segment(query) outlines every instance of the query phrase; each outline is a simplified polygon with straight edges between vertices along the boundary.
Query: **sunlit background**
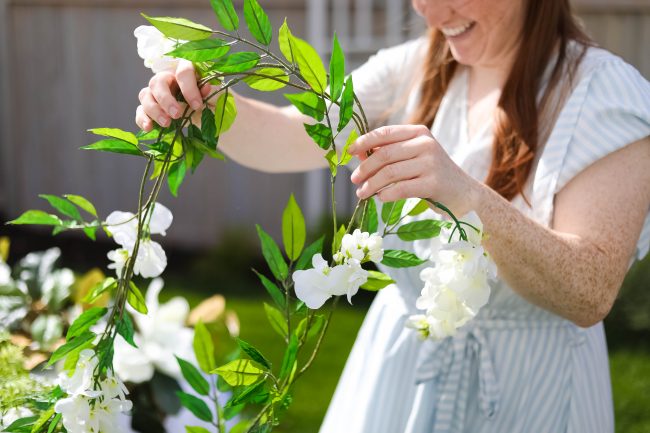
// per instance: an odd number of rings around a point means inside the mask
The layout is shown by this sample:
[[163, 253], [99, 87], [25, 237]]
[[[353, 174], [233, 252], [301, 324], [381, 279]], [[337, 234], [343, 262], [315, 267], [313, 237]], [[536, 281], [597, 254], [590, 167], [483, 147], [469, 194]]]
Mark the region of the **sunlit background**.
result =
[[[84, 130], [106, 126], [135, 130], [134, 118], [138, 91], [147, 84], [150, 74], [137, 55], [133, 28], [145, 23], [139, 12], [155, 16], [181, 16], [213, 26], [216, 21], [207, 0], [0, 0], [0, 222], [12, 219], [28, 209], [47, 208], [37, 194], [80, 194], [92, 199], [102, 216], [115, 209], [133, 210], [142, 164], [134, 158], [77, 150], [94, 139]], [[249, 268], [263, 268], [253, 224], [258, 223], [279, 238], [281, 212], [292, 191], [305, 212], [312, 235], [325, 229], [329, 186], [326, 173], [272, 175], [251, 171], [233, 162], [210, 161], [186, 180], [175, 200], [165, 191], [160, 200], [174, 212], [174, 223], [164, 242], [170, 261], [163, 298], [181, 294], [194, 304], [213, 293], [225, 294], [229, 306], [239, 313], [242, 336], [276, 357], [281, 357], [281, 341], [270, 334], [262, 308], [263, 293]], [[336, 31], [349, 63], [357, 66], [376, 50], [422, 35], [423, 24], [410, 7], [410, 0], [261, 0], [276, 30], [286, 16], [294, 34], [309, 40], [327, 58], [332, 33]], [[650, 259], [633, 266], [606, 325], [610, 350], [618, 433], [650, 432], [650, 290]], [[281, 431], [286, 432], [316, 432], [371, 296], [366, 295], [337, 313], [323, 351], [311, 372], [299, 383], [293, 406]], [[572, 2], [589, 33], [597, 43], [619, 55], [650, 78], [650, 0], [581, 0]], [[56, 245], [63, 249], [62, 263], [80, 273], [107, 265], [106, 252], [113, 247], [104, 237], [94, 244], [71, 232], [52, 238], [47, 231], [1, 226], [0, 235], [11, 238], [10, 264], [30, 252]], [[337, 198], [341, 215], [349, 214], [353, 193], [342, 178]], [[240, 89], [241, 93], [279, 104], [285, 101], [281, 94], [253, 94], [250, 89]]]

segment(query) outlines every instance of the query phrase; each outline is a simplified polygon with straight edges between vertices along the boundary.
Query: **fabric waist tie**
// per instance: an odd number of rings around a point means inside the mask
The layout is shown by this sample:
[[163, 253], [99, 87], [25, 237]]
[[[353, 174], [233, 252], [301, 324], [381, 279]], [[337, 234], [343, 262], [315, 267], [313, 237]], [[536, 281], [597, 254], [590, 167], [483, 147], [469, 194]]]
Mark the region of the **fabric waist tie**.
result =
[[424, 347], [420, 351], [416, 365], [416, 384], [436, 379], [440, 387], [435, 423], [432, 433], [463, 432], [472, 363], [472, 359], [476, 358], [478, 365], [479, 403], [481, 411], [487, 419], [492, 418], [499, 408], [500, 391], [488, 343], [484, 333], [485, 330], [506, 330], [556, 327], [561, 328], [574, 328], [581, 335], [580, 329], [561, 320], [554, 321], [548, 320], [541, 321], [513, 319], [481, 319], [477, 318], [458, 330], [456, 335], [445, 339], [436, 344], [423, 343]]

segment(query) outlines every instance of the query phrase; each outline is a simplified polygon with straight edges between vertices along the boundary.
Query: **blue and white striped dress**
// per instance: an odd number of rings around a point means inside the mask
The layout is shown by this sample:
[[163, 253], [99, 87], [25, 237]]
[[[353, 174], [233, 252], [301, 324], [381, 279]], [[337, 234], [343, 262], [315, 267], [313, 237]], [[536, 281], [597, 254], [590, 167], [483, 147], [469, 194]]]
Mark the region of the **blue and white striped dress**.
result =
[[[420, 341], [412, 330], [403, 328], [408, 315], [419, 313], [414, 304], [423, 284], [419, 277], [420, 268], [384, 269], [397, 282], [379, 293], [369, 311], [351, 353], [321, 429], [320, 433], [430, 433], [457, 432], [488, 433], [532, 432], [607, 433], [615, 430], [606, 343], [602, 323], [585, 329], [528, 302], [501, 281], [494, 283], [489, 304], [454, 337], [438, 342]], [[590, 48], [583, 61], [576, 84], [561, 112], [540, 155], [528, 186], [532, 209], [518, 197], [512, 203], [531, 218], [546, 226], [551, 222], [554, 195], [573, 177], [596, 160], [630, 143], [650, 135], [650, 84], [635, 69], [612, 54], [600, 49]], [[417, 103], [418, 91], [412, 80], [426, 52], [426, 40], [421, 39], [381, 51], [353, 74], [355, 87], [373, 125], [404, 122]], [[477, 179], [485, 179], [490, 162], [492, 133], [490, 124], [469, 141], [466, 122], [467, 74], [461, 67], [441, 104], [432, 132], [458, 165]], [[636, 258], [643, 258], [650, 244], [650, 212], [638, 242]], [[386, 240], [385, 248], [413, 249], [415, 245], [391, 238]], [[380, 120], [403, 97], [406, 103], [385, 121]], [[416, 218], [432, 217], [426, 213]]]

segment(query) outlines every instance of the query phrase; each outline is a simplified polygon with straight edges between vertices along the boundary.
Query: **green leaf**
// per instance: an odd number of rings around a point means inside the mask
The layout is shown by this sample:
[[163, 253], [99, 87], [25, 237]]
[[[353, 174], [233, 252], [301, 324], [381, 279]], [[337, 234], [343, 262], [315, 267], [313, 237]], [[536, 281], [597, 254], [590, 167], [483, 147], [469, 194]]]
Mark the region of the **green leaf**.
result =
[[283, 88], [289, 81], [289, 77], [283, 69], [274, 67], [262, 68], [258, 69], [253, 72], [255, 75], [247, 76], [243, 81], [247, 83], [252, 88], [259, 91], [274, 91]]
[[117, 282], [114, 278], [110, 277], [105, 279], [101, 282], [95, 285], [85, 297], [84, 296], [83, 302], [93, 304], [104, 292], [109, 291], [117, 287]]
[[57, 413], [50, 423], [48, 429], [47, 428], [47, 433], [52, 433], [54, 432], [62, 417], [62, 415], [61, 413]]
[[333, 39], [333, 45], [330, 63], [330, 95], [333, 101], [338, 101], [342, 91], [345, 77], [345, 58], [337, 37], [335, 32]]
[[209, 373], [216, 367], [216, 363], [214, 353], [214, 344], [211, 335], [204, 324], [199, 321], [195, 326], [195, 333], [193, 341], [193, 347], [199, 366], [204, 372]]
[[286, 301], [285, 295], [278, 287], [278, 286], [263, 275], [253, 269], [253, 271], [258, 277], [269, 294], [274, 301], [280, 308], [284, 309]]
[[[324, 324], [325, 320], [323, 315], [314, 315], [310, 326], [307, 333], [305, 341], [309, 341], [318, 335]], [[302, 338], [306, 330], [307, 326], [309, 322], [309, 318], [305, 317], [299, 324], [296, 329], [295, 334], [298, 339]]]
[[45, 225], [58, 226], [62, 224], [62, 222], [59, 217], [39, 210], [29, 210], [24, 213], [18, 218], [14, 220], [8, 222], [7, 224], [18, 225], [22, 225], [26, 224], [31, 225]]
[[261, 242], [262, 249], [262, 253], [271, 271], [276, 278], [276, 279], [281, 281], [288, 277], [288, 267], [275, 241], [258, 225], [256, 225], [258, 236]]
[[261, 376], [265, 374], [265, 370], [258, 367], [253, 361], [246, 359], [237, 359], [210, 372], [218, 374], [230, 385], [233, 386], [248, 386], [258, 381]]
[[287, 24], [286, 17], [279, 30], [278, 44], [281, 52], [284, 56], [290, 63], [294, 63], [294, 54], [296, 49], [293, 40], [293, 36]]
[[211, 432], [207, 429], [203, 427], [197, 426], [185, 426], [186, 432], [187, 433], [209, 433]]
[[306, 227], [304, 217], [302, 211], [297, 203], [293, 194], [291, 194], [287, 204], [283, 212], [282, 221], [282, 229], [283, 241], [286, 253], [290, 260], [294, 261], [298, 259], [305, 243], [306, 235]]
[[229, 55], [214, 63], [210, 70], [213, 71], [217, 71], [227, 73], [235, 73], [244, 72], [256, 66], [260, 59], [259, 53], [251, 52], [238, 52]]
[[67, 200], [54, 195], [42, 194], [38, 196], [48, 201], [51, 206], [62, 214], [70, 217], [79, 222], [82, 222], [83, 220], [76, 206]]
[[230, 51], [230, 45], [220, 39], [202, 39], [204, 40], [192, 41], [182, 44], [166, 54], [167, 56], [181, 58], [196, 62], [200, 62], [213, 60], [222, 57]]
[[201, 399], [195, 396], [186, 393], [181, 391], [177, 391], [176, 394], [179, 398], [182, 405], [195, 415], [198, 418], [204, 421], [208, 422], [212, 421], [213, 416], [211, 411], [205, 402]]
[[291, 375], [294, 370], [296, 362], [298, 349], [299, 341], [295, 334], [293, 334], [290, 339], [284, 355], [279, 377], [280, 382], [287, 378]]
[[403, 208], [405, 203], [404, 199], [393, 202], [389, 202], [383, 203], [381, 213], [382, 220], [385, 225], [392, 225], [396, 223], [400, 220], [401, 216], [401, 212]]
[[64, 196], [65, 198], [93, 216], [98, 217], [97, 212], [93, 204], [88, 200], [82, 196], [78, 195], [66, 194]]
[[370, 270], [368, 278], [366, 282], [359, 288], [370, 291], [376, 291], [380, 290], [389, 285], [395, 283], [389, 276], [383, 273], [376, 271]]
[[138, 140], [133, 133], [116, 128], [94, 128], [92, 129], [88, 129], [87, 131], [97, 135], [114, 138], [127, 142], [136, 146], [138, 145]]
[[141, 292], [132, 280], [129, 283], [129, 289], [127, 295], [127, 302], [137, 311], [143, 314], [148, 314], [148, 309], [145, 300]]
[[214, 112], [215, 121], [216, 135], [218, 136], [230, 129], [235, 120], [237, 113], [234, 96], [227, 92], [224, 94], [220, 95], [215, 105], [215, 114]]
[[250, 402], [257, 403], [262, 403], [258, 400], [268, 399], [269, 395], [266, 385], [264, 381], [260, 381], [249, 386], [243, 389], [243, 391], [235, 396], [227, 403], [226, 407], [233, 407], [241, 404]]
[[98, 227], [92, 226], [90, 227], [85, 227], [82, 229], [87, 236], [89, 238], [94, 241], [96, 240], [96, 232]]
[[130, 317], [128, 313], [124, 312], [121, 318], [117, 321], [116, 326], [117, 333], [122, 336], [127, 343], [136, 348], [138, 347], [134, 340], [134, 327]]
[[327, 84], [327, 73], [320, 57], [317, 52], [310, 44], [303, 40], [293, 36], [289, 36], [291, 43], [291, 47], [295, 61], [303, 78], [312, 89], [321, 95], [325, 91]]
[[410, 216], [416, 216], [424, 212], [428, 209], [429, 209], [428, 203], [424, 200], [420, 200], [416, 206], [407, 214]]
[[313, 92], [303, 92], [305, 93], [289, 94], [283, 95], [302, 113], [313, 118], [319, 122], [323, 120], [326, 107], [324, 100]]
[[436, 220], [420, 220], [401, 225], [397, 230], [397, 234], [399, 238], [405, 241], [411, 241], [423, 239], [428, 239], [439, 235], [442, 227], [444, 228], [445, 222]]
[[281, 336], [286, 339], [288, 334], [288, 329], [287, 324], [285, 320], [285, 316], [277, 309], [273, 307], [266, 303], [264, 303], [264, 306], [267, 317], [273, 329]]
[[365, 219], [364, 219], [362, 227], [362, 231], [372, 233], [376, 233], [378, 228], [378, 217], [376, 205], [374, 198], [369, 198], [367, 204], [368, 202], [368, 207], [366, 211]]
[[230, 31], [234, 31], [238, 29], [239, 25], [239, 19], [236, 13], [235, 9], [231, 0], [210, 0], [211, 5], [220, 23], [225, 30]]
[[187, 164], [185, 159], [183, 159], [171, 165], [167, 180], [168, 180], [168, 184], [171, 194], [176, 198], [178, 194], [178, 190], [184, 179], [187, 171]]
[[346, 226], [342, 224], [339, 229], [336, 233], [333, 240], [332, 247], [332, 254], [336, 253], [340, 250], [342, 239], [346, 232]]
[[324, 236], [322, 236], [306, 248], [305, 248], [297, 262], [295, 268], [297, 270], [302, 270], [310, 268], [312, 265], [312, 258], [315, 254], [322, 253], [323, 246], [324, 240]]
[[86, 150], [94, 150], [113, 153], [134, 155], [141, 156], [143, 155], [141, 151], [137, 146], [122, 140], [116, 139], [105, 139], [96, 142], [92, 144], [81, 147], [81, 149]]
[[203, 142], [198, 138], [192, 137], [189, 141], [192, 147], [202, 155], [206, 154], [211, 157], [216, 159], [223, 160], [225, 159], [225, 156], [219, 152], [207, 146], [207, 144]]
[[318, 123], [313, 125], [308, 124], [304, 124], [305, 129], [309, 136], [322, 148], [326, 150], [331, 147], [333, 137], [332, 132], [330, 128], [323, 124]]
[[27, 432], [31, 431], [31, 426], [37, 422], [40, 417], [36, 415], [31, 417], [20, 418], [16, 420], [7, 427], [5, 428], [4, 432]]
[[217, 141], [216, 126], [213, 112], [209, 109], [203, 109], [201, 115], [201, 135], [203, 139], [212, 149], [216, 149], [217, 145]]
[[422, 264], [427, 261], [419, 258], [414, 254], [406, 251], [400, 250], [385, 250], [384, 253], [383, 259], [381, 263], [387, 266], [395, 268], [400, 268], [417, 266]]
[[198, 369], [194, 365], [187, 361], [177, 356], [175, 356], [180, 367], [183, 376], [188, 383], [198, 394], [208, 396], [210, 391], [210, 386], [208, 382]]
[[342, 95], [340, 103], [339, 118], [338, 126], [336, 131], [341, 131], [348, 124], [352, 118], [354, 105], [354, 93], [352, 77], [350, 75], [345, 83], [345, 88]]
[[271, 363], [254, 347], [245, 341], [238, 338], [237, 342], [239, 346], [250, 358], [269, 370], [271, 369]]
[[332, 177], [336, 177], [338, 170], [338, 166], [339, 162], [338, 160], [338, 156], [335, 150], [331, 149], [332, 150], [329, 150], [325, 156], [326, 161], [327, 160], [330, 170], [331, 175]]
[[212, 34], [212, 30], [204, 25], [193, 22], [184, 18], [166, 17], [151, 17], [144, 14], [140, 14], [146, 19], [167, 37], [169, 38], [190, 41], [194, 41], [209, 38]]
[[347, 152], [350, 146], [359, 136], [355, 128], [350, 133], [343, 148], [339, 164], [344, 166], [352, 159], [352, 155]]
[[243, 10], [245, 19], [248, 28], [250, 32], [257, 41], [266, 46], [270, 44], [272, 37], [272, 27], [267, 15], [256, 0], [244, 0]]
[[108, 311], [107, 308], [93, 307], [86, 311], [81, 314], [72, 324], [68, 330], [66, 336], [67, 341], [89, 330], [91, 326], [98, 322], [106, 313]]
[[35, 422], [30, 431], [32, 433], [38, 433], [41, 429], [53, 416], [55, 412], [54, 405], [51, 405], [48, 409], [43, 411], [37, 421]]
[[51, 356], [49, 360], [47, 366], [52, 365], [56, 362], [77, 349], [81, 349], [82, 346], [89, 342], [91, 342], [96, 338], [96, 334], [90, 331], [87, 331], [73, 338], [57, 349]]

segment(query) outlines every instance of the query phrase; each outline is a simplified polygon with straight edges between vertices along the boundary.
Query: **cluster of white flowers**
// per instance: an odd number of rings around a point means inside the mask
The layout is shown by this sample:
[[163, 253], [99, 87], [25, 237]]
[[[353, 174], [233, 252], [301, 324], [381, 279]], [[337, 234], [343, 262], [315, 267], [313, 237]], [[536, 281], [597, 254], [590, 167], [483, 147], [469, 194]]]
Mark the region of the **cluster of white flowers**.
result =
[[163, 279], [157, 278], [151, 282], [146, 293], [146, 303], [149, 313], [145, 315], [133, 312], [138, 331], [133, 337], [138, 347], [133, 347], [119, 335], [115, 338], [113, 364], [115, 372], [121, 380], [134, 383], [141, 383], [151, 380], [156, 369], [180, 381], [182, 377], [178, 363], [174, 355], [190, 361], [194, 360], [194, 354], [192, 346], [193, 336], [193, 330], [185, 326], [190, 310], [188, 302], [183, 297], [175, 297], [161, 305], [158, 300], [159, 293], [163, 287]]
[[367, 281], [369, 273], [360, 266], [367, 261], [379, 262], [383, 259], [382, 237], [376, 234], [370, 234], [357, 229], [351, 234], [345, 234], [341, 241], [341, 248], [334, 256], [334, 266], [330, 267], [320, 254], [314, 255], [312, 259], [313, 269], [295, 271], [293, 275], [296, 296], [306, 304], [311, 309], [319, 309], [331, 296], [338, 296], [347, 295], [348, 301], [356, 294], [360, 286]]
[[431, 240], [429, 254], [429, 259], [436, 265], [421, 270], [420, 277], [425, 283], [420, 296], [416, 302], [417, 309], [425, 310], [425, 314], [413, 315], [406, 321], [406, 326], [417, 330], [423, 338], [441, 339], [455, 334], [456, 330], [471, 320], [488, 301], [490, 293], [489, 279], [496, 278], [496, 267], [481, 245], [482, 235], [482, 225], [476, 213], [471, 213], [463, 219], [478, 230], [465, 225], [468, 240], [460, 240], [458, 230], [448, 243], [450, 231], [443, 231], [439, 237]]
[[138, 54], [144, 61], [145, 67], [151, 68], [154, 73], [165, 71], [175, 71], [178, 64], [178, 59], [164, 55], [173, 50], [177, 44], [187, 42], [180, 40], [176, 41], [166, 37], [157, 29], [153, 26], [142, 25], [135, 29], [134, 34], [137, 40], [137, 48]]
[[119, 417], [120, 413], [131, 411], [132, 403], [126, 399], [127, 390], [121, 381], [112, 374], [95, 385], [93, 373], [99, 362], [93, 350], [86, 349], [80, 352], [78, 361], [71, 377], [67, 372], [62, 372], [59, 376], [58, 382], [62, 390], [67, 393], [67, 397], [57, 401], [54, 407], [56, 413], [62, 414], [63, 424], [68, 433], [94, 433], [119, 431]]
[[[154, 278], [160, 275], [166, 267], [167, 263], [166, 255], [159, 243], [150, 240], [149, 236], [155, 234], [165, 235], [173, 220], [172, 213], [164, 206], [159, 203], [155, 203], [148, 225], [147, 235], [145, 239], [141, 239], [134, 267], [134, 274], [147, 278]], [[136, 242], [138, 221], [136, 216], [129, 212], [114, 211], [106, 218], [107, 229], [112, 235], [114, 239], [122, 248], [110, 251], [108, 257], [113, 263], [109, 265], [109, 270], [114, 268], [119, 279], [122, 275], [123, 269], [134, 248]]]

